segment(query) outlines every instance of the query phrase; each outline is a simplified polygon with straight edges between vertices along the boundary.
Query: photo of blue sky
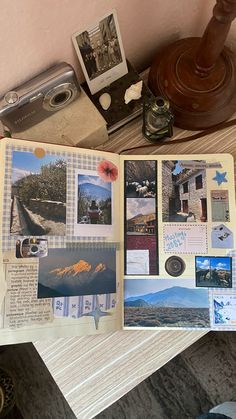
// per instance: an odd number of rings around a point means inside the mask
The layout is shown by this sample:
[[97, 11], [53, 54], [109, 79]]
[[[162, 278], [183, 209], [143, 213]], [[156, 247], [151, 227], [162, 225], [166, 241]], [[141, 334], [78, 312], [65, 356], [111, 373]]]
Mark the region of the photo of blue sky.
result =
[[79, 174], [78, 177], [78, 184], [79, 186], [86, 185], [93, 185], [95, 188], [97, 185], [98, 189], [100, 188], [104, 188], [108, 191], [110, 192], [110, 197], [111, 195], [111, 182], [105, 182], [98, 176], [94, 176]]
[[[189, 164], [187, 165], [192, 164], [194, 165], [194, 160], [179, 160], [175, 163], [175, 167], [172, 173], [175, 175], [177, 175], [183, 172], [184, 169], [185, 171], [184, 164]], [[195, 161], [199, 163], [201, 163], [199, 162], [205, 163], [205, 161]], [[190, 170], [192, 169], [188, 169], [186, 170]], [[183, 168], [182, 166], [183, 164]]]
[[62, 157], [57, 155], [52, 155], [46, 154], [45, 157], [41, 158], [36, 157], [34, 153], [30, 152], [14, 151], [12, 153], [12, 183], [30, 174], [36, 174], [40, 173], [41, 167], [47, 164], [54, 163], [58, 160], [62, 160]]
[[220, 270], [226, 270], [230, 271], [231, 269], [231, 258], [229, 257], [202, 257], [198, 256], [197, 258], [196, 256], [196, 268], [201, 269], [208, 269], [215, 270], [213, 269]]
[[182, 161], [178, 161], [176, 164], [174, 171], [173, 169], [173, 174], [176, 175], [182, 172], [183, 170], [183, 169], [180, 165], [179, 163]]
[[[176, 279], [159, 279], [155, 280], [151, 279], [145, 279], [125, 280], [124, 297], [126, 298], [138, 296], [146, 294], [155, 293], [172, 287], [176, 285]], [[178, 287], [190, 288], [194, 288], [194, 279], [178, 279]]]

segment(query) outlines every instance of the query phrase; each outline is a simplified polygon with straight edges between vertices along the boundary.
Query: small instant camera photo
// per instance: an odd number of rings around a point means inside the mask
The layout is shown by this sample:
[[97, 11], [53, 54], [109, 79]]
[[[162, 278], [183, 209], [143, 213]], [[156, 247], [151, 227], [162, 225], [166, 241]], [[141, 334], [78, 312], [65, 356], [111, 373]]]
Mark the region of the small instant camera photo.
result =
[[29, 81], [11, 91], [7, 92], [0, 100], [0, 119], [3, 125], [7, 127], [11, 133], [24, 131], [32, 126], [45, 119], [58, 110], [62, 109], [74, 100], [80, 92], [80, 87], [73, 69], [69, 64], [62, 62], [35, 77]]
[[19, 258], [42, 257], [44, 257], [48, 255], [48, 244], [47, 239], [31, 237], [25, 237], [17, 239], [16, 244], [16, 257]]

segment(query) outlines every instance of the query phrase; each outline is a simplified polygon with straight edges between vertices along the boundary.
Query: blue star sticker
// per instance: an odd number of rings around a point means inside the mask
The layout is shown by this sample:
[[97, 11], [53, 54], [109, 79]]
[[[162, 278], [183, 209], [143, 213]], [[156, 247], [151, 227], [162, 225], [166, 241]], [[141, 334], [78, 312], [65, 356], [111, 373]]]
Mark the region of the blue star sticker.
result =
[[227, 172], [221, 173], [220, 172], [216, 170], [216, 174], [214, 178], [212, 179], [215, 180], [217, 183], [219, 187], [222, 183], [226, 183], [228, 182], [226, 178], [225, 178], [227, 174]]
[[96, 330], [98, 330], [98, 326], [100, 318], [100, 317], [109, 316], [112, 314], [107, 312], [101, 311], [100, 307], [99, 300], [98, 296], [96, 296], [96, 305], [94, 310], [88, 313], [82, 314], [82, 316], [90, 316], [94, 318], [95, 326]]

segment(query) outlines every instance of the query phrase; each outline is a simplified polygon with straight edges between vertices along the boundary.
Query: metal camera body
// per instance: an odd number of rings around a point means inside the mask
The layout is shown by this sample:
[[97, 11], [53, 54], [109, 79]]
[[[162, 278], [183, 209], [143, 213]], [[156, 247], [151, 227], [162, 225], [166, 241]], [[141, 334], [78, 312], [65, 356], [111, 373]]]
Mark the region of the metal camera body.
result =
[[28, 238], [22, 240], [20, 246], [20, 251], [21, 257], [43, 257], [47, 256], [48, 250], [47, 240], [45, 239], [28, 239]]
[[35, 77], [22, 85], [11, 91], [6, 93], [0, 101], [0, 119], [5, 126], [13, 133], [23, 131], [45, 119], [66, 106], [74, 100], [78, 95], [80, 91], [80, 87], [73, 69], [69, 64], [62, 62]]

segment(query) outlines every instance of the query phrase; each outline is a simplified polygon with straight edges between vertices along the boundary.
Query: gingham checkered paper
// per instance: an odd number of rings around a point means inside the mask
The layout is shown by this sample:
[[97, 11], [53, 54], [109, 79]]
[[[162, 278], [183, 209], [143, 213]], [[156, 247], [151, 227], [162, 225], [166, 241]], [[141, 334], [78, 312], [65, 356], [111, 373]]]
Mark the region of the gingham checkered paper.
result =
[[[102, 161], [102, 156], [98, 156], [76, 153], [60, 152], [51, 150], [46, 152], [48, 154], [57, 156], [66, 160], [67, 162], [67, 193], [66, 216], [66, 236], [41, 236], [47, 238], [49, 248], [61, 248], [66, 247], [66, 243], [69, 241], [84, 242], [104, 242], [104, 237], [79, 237], [73, 235], [74, 211], [77, 193], [74, 174], [76, 170], [82, 169], [87, 170], [96, 170], [99, 162]], [[11, 194], [12, 172], [12, 154], [14, 151], [23, 152], [29, 152], [33, 153], [35, 148], [17, 145], [6, 145], [5, 164], [4, 189], [3, 217], [2, 220], [2, 251], [14, 250], [16, 237], [10, 233], [11, 205]]]
[[[209, 289], [209, 301], [210, 313], [211, 329], [214, 330], [223, 331], [236, 330], [236, 321], [235, 323], [235, 327], [234, 325], [224, 324], [219, 324], [218, 322], [217, 326], [214, 322], [214, 296], [219, 295], [224, 295], [228, 296], [232, 295], [236, 296], [236, 250], [232, 250], [227, 255], [232, 257], [232, 288], [224, 289], [215, 288]], [[236, 319], [236, 306], [235, 308], [235, 321]]]

